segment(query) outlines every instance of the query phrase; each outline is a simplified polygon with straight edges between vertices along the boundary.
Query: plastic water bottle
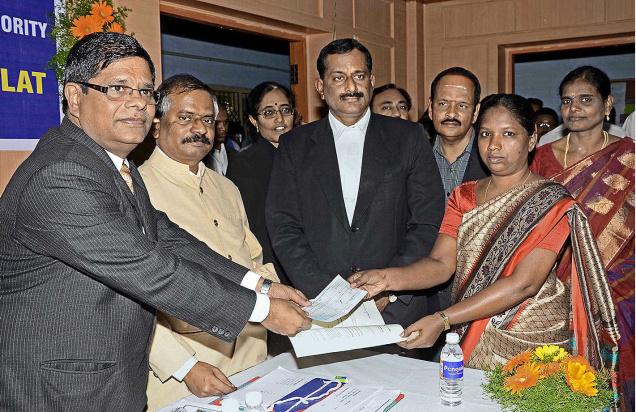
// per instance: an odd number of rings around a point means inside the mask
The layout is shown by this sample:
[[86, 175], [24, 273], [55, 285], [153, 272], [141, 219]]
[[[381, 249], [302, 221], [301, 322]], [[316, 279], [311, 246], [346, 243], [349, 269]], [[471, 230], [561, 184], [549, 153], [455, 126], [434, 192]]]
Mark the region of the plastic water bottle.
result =
[[266, 410], [262, 404], [263, 400], [262, 393], [259, 391], [252, 391], [246, 393], [245, 402], [247, 407], [246, 412], [262, 412]]
[[456, 406], [461, 404], [461, 399], [463, 383], [463, 374], [464, 368], [463, 353], [459, 344], [459, 335], [456, 333], [446, 333], [446, 344], [442, 350], [440, 360], [440, 388], [441, 404], [449, 406]]

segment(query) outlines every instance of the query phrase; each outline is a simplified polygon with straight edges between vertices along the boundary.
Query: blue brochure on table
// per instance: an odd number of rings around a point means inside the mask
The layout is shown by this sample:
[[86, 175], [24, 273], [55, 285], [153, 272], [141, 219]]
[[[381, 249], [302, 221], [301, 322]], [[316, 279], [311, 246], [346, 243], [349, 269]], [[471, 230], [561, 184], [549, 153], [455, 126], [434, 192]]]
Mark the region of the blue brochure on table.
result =
[[345, 385], [343, 382], [319, 378], [314, 378], [299, 388], [278, 400], [272, 405], [275, 412], [298, 412], [303, 411], [312, 405], [322, 400]]

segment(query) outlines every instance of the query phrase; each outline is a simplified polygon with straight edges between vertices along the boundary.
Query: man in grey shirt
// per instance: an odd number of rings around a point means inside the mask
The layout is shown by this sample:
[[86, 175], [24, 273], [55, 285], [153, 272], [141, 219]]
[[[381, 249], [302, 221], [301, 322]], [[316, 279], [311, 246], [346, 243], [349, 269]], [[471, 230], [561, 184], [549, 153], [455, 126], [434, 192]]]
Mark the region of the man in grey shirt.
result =
[[478, 114], [481, 88], [479, 81], [473, 73], [461, 67], [452, 67], [441, 72], [436, 76], [431, 85], [429, 108], [429, 115], [432, 120], [436, 133], [433, 146], [433, 153], [440, 172], [446, 198], [447, 200], [453, 189], [463, 182], [478, 179], [490, 174], [478, 155], [477, 140], [473, 126]]

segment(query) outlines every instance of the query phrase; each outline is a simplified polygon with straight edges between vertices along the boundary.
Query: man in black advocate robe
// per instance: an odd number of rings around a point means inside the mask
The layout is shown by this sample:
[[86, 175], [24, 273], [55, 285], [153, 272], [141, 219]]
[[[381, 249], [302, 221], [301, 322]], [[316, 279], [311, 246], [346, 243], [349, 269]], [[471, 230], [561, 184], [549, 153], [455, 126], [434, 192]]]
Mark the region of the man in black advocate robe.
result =
[[[267, 224], [274, 250], [293, 286], [313, 299], [338, 273], [346, 279], [356, 271], [408, 264], [428, 254], [434, 243], [444, 211], [444, 195], [439, 173], [423, 128], [417, 123], [370, 113], [369, 103], [374, 81], [371, 56], [366, 47], [353, 39], [339, 39], [324, 47], [317, 61], [319, 77], [316, 81], [316, 89], [329, 108], [328, 117], [297, 128], [282, 136], [270, 180], [266, 209]], [[387, 323], [398, 323], [406, 326], [440, 307], [432, 290], [417, 293], [383, 297], [375, 301]]]

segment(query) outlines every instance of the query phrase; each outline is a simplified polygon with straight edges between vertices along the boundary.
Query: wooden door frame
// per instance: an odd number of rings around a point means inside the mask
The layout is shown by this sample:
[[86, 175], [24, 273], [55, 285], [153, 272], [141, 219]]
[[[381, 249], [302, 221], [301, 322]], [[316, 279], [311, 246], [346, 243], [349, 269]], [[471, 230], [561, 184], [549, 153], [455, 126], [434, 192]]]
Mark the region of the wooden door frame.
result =
[[296, 108], [305, 120], [309, 118], [309, 112], [308, 93], [309, 87], [306, 67], [307, 63], [307, 52], [306, 35], [310, 33], [306, 28], [283, 22], [276, 21], [259, 16], [238, 12], [210, 4], [194, 2], [190, 0], [160, 0], [160, 13], [171, 16], [206, 24], [210, 24], [236, 30], [274, 38], [289, 42], [289, 48], [290, 66], [297, 65], [297, 84], [291, 84], [291, 89], [296, 99]]
[[499, 47], [499, 90], [506, 93], [512, 93], [514, 88], [514, 60], [517, 55], [556, 51], [621, 45], [634, 43], [634, 32], [630, 33], [621, 33], [608, 35], [561, 40], [501, 45]]

